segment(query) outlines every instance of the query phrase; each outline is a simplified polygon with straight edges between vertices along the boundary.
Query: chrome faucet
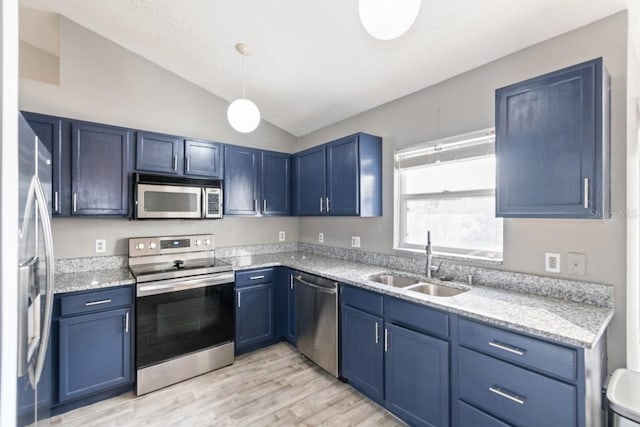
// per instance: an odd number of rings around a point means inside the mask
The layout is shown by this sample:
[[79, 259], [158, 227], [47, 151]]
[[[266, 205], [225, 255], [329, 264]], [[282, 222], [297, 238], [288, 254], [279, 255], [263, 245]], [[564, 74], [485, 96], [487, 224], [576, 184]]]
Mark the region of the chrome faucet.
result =
[[427, 233], [427, 244], [425, 249], [426, 253], [426, 269], [425, 273], [427, 278], [432, 278], [432, 250], [430, 234], [430, 230], [428, 230]]

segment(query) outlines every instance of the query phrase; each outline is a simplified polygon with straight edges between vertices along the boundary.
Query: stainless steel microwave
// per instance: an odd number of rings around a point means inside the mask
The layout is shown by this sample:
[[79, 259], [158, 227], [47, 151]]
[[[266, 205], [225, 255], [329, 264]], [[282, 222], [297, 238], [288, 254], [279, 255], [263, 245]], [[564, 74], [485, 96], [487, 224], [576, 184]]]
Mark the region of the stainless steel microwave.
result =
[[134, 174], [135, 192], [135, 219], [218, 219], [223, 217], [223, 197], [221, 181], [215, 180], [204, 180], [155, 175], [139, 174]]

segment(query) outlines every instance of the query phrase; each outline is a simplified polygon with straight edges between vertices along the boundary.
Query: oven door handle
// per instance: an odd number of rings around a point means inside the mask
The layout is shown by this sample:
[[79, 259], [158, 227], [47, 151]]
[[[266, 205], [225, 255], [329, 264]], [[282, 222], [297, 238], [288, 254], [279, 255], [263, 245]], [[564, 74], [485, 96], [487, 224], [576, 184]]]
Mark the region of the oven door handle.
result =
[[210, 286], [232, 283], [234, 282], [234, 273], [232, 272], [222, 274], [217, 274], [202, 278], [194, 279], [174, 279], [153, 283], [143, 283], [137, 285], [137, 297], [141, 297], [158, 294], [174, 292], [203, 287]]

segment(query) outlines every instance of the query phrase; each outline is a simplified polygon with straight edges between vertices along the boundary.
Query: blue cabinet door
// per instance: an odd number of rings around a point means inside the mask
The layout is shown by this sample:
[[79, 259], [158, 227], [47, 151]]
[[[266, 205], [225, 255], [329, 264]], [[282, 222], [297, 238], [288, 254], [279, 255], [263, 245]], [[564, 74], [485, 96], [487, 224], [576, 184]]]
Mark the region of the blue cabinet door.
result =
[[608, 80], [601, 58], [496, 90], [496, 101], [497, 217], [598, 218], [610, 216], [609, 197], [609, 156], [608, 131]]
[[341, 350], [342, 376], [353, 386], [369, 397], [379, 402], [384, 401], [383, 353], [383, 341], [382, 332], [383, 326], [381, 318], [347, 306], [342, 306], [341, 313]]
[[294, 202], [293, 211], [294, 215], [301, 216], [316, 216], [325, 214], [324, 200], [326, 193], [326, 169], [325, 146], [319, 146], [293, 155], [293, 170], [294, 174], [293, 183], [293, 198]]
[[223, 175], [223, 145], [218, 143], [203, 141], [186, 140], [184, 143], [184, 174], [186, 175], [216, 179], [222, 179]]
[[275, 293], [276, 297], [275, 312], [276, 336], [283, 338], [291, 344], [295, 345], [297, 340], [296, 325], [296, 315], [295, 288], [293, 284], [293, 277], [296, 271], [285, 267], [275, 267], [276, 274]]
[[275, 337], [274, 328], [273, 305], [274, 307], [274, 288], [273, 283], [266, 283], [257, 285], [236, 288], [236, 352], [257, 347], [263, 343], [271, 341]]
[[327, 205], [325, 208], [329, 215], [344, 215], [355, 216], [359, 215], [360, 211], [358, 144], [358, 136], [356, 135], [332, 142], [326, 145], [327, 169]]
[[72, 125], [72, 160], [71, 164], [72, 176], [72, 215], [128, 215], [128, 184], [130, 131], [123, 128], [75, 122]]
[[290, 207], [291, 158], [290, 154], [267, 151], [261, 151], [261, 197], [262, 201], [261, 210], [263, 215], [290, 215]]
[[180, 137], [144, 132], [136, 132], [136, 169], [140, 171], [155, 172], [171, 174], [176, 174], [180, 173], [181, 160], [183, 156], [181, 149], [183, 141]]
[[259, 160], [258, 162], [259, 151], [251, 148], [227, 145], [224, 148], [224, 215], [257, 215], [260, 211], [258, 197]]
[[406, 329], [386, 322], [385, 329], [387, 344], [387, 350], [385, 354], [385, 399], [387, 408], [411, 425], [422, 426], [449, 426], [449, 344], [445, 341]]
[[70, 215], [71, 200], [70, 190], [70, 169], [68, 166], [68, 159], [70, 146], [67, 141], [68, 136], [67, 121], [63, 123], [63, 119], [56, 117], [33, 113], [24, 112], [23, 115], [36, 134], [45, 145], [51, 151], [52, 157], [52, 214], [57, 216], [64, 215]]
[[123, 308], [96, 313], [59, 319], [59, 369], [58, 396], [60, 403], [62, 403], [132, 382], [131, 357], [130, 308]]

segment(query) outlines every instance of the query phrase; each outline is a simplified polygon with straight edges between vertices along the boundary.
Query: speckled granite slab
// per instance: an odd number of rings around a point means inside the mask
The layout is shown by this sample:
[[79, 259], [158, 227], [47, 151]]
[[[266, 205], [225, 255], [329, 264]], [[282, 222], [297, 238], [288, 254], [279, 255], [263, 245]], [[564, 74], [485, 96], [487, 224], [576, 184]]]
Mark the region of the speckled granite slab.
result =
[[116, 269], [108, 269], [88, 271], [84, 271], [69, 273], [61, 273], [55, 275], [55, 284], [54, 289], [56, 294], [86, 290], [91, 290], [123, 285], [131, 284], [135, 283], [135, 279], [131, 274], [128, 268], [120, 268]]
[[216, 247], [215, 254], [217, 258], [225, 258], [238, 256], [264, 254], [270, 253], [293, 252], [298, 251], [298, 242], [280, 243], [254, 245], [221, 247]]
[[[556, 298], [527, 294], [505, 289], [475, 285], [467, 292], [448, 298], [434, 297], [384, 285], [368, 280], [368, 276], [385, 271], [390, 271], [388, 267], [362, 263], [302, 252], [239, 256], [226, 259], [237, 269], [255, 268], [282, 265], [345, 283], [372, 290], [428, 306], [506, 327], [575, 346], [590, 348], [595, 344], [604, 332], [613, 316], [613, 308]], [[464, 287], [465, 285], [453, 282], [444, 282], [446, 286]]]
[[128, 268], [128, 264], [127, 257], [123, 255], [117, 255], [115, 256], [105, 256], [81, 258], [59, 259], [55, 259], [55, 269], [56, 273], [72, 273], [86, 271], [105, 270], [124, 269]]

